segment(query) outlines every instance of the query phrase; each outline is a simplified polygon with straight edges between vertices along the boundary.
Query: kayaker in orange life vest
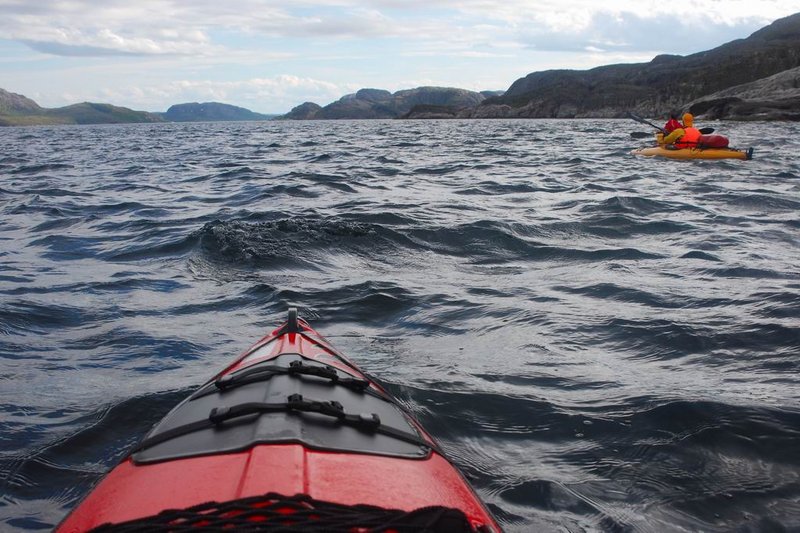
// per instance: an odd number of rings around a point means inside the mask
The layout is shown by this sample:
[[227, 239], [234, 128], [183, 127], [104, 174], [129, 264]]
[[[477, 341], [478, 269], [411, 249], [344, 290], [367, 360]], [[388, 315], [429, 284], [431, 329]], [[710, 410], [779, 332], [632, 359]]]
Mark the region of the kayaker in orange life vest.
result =
[[674, 130], [665, 137], [661, 136], [657, 139], [659, 145], [673, 145], [677, 148], [693, 148], [697, 146], [701, 133], [698, 129], [693, 127], [693, 115], [687, 113], [683, 115], [683, 126]]

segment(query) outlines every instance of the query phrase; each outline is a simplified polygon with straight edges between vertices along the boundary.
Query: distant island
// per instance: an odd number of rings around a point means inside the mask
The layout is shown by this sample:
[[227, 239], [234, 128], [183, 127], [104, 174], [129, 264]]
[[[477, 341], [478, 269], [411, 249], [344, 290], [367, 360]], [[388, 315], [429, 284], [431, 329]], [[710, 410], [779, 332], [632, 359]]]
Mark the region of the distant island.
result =
[[211, 121], [244, 121], [269, 120], [278, 116], [256, 113], [241, 107], [216, 102], [198, 103], [188, 103], [173, 105], [165, 113], [153, 113], [133, 110], [108, 104], [94, 103], [87, 102], [54, 109], [43, 108], [27, 97], [0, 89], [0, 126], [50, 125], [65, 124], [106, 124], [131, 123], [188, 122]]
[[707, 119], [752, 120], [800, 120], [800, 12], [778, 20], [747, 37], [730, 42], [711, 50], [686, 56], [662, 55], [647, 63], [607, 65], [587, 70], [551, 70], [532, 73], [517, 80], [505, 91], [475, 91], [443, 87], [421, 87], [392, 93], [384, 89], [365, 88], [325, 106], [307, 101], [283, 115], [264, 115], [239, 107], [217, 102], [176, 104], [163, 113], [137, 111], [104, 103], [81, 103], [54, 109], [43, 108], [27, 97], [0, 89], [0, 126], [59, 124], [141, 123], [204, 121], [281, 120], [507, 118], [623, 118], [631, 111], [644, 116], [662, 116], [670, 110], [687, 111]]
[[157, 114], [164, 120], [170, 122], [226, 121], [254, 121], [269, 120], [278, 116], [257, 113], [244, 108], [222, 103], [212, 102], [204, 103], [188, 103], [173, 105], [164, 113]]

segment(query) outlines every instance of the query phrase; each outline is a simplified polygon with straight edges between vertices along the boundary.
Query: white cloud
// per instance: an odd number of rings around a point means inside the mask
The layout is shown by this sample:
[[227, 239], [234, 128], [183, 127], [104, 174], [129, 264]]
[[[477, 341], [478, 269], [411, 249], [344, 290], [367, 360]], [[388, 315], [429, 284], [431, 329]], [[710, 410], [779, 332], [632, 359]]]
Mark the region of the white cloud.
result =
[[101, 99], [138, 109], [158, 110], [177, 102], [214, 99], [264, 112], [285, 111], [307, 99], [324, 104], [366, 85], [395, 90], [426, 84], [457, 86], [475, 90], [504, 88], [530, 72], [552, 68], [589, 68], [608, 63], [646, 61], [660, 53], [686, 54], [705, 50], [744, 36], [780, 17], [800, 10], [800, 0], [721, 0], [680, 4], [638, 0], [599, 2], [595, 0], [294, 0], [236, 0], [0, 0], [0, 45], [5, 50], [24, 50], [25, 62], [0, 55], [0, 87], [46, 95], [43, 105], [60, 105], [66, 91], [74, 101]]
[[644, 21], [658, 27], [658, 20], [674, 21], [678, 24], [715, 33], [715, 27], [741, 25], [757, 27], [800, 8], [799, 1], [719, 0], [715, 2], [673, 3], [633, 0], [598, 2], [594, 0], [432, 0], [424, 2], [375, 1], [362, 0], [285, 2], [273, 0], [240, 0], [236, 2], [220, 2], [216, 0], [106, 0], [99, 2], [88, 0], [39, 0], [35, 2], [0, 0], [0, 38], [24, 41], [50, 53], [90, 53], [93, 49], [98, 54], [195, 54], [224, 53], [223, 47], [212, 48], [210, 34], [214, 31], [238, 32], [265, 38], [285, 38], [289, 39], [319, 37], [355, 39], [384, 38], [405, 38], [416, 41], [432, 39], [464, 43], [465, 39], [498, 39], [509, 33], [575, 36], [595, 35], [616, 29], [609, 21], [616, 20], [619, 25]]
[[[255, 111], [270, 113], [279, 113], [286, 112], [303, 101], [330, 102], [355, 89], [348, 85], [340, 85], [320, 80], [291, 75], [281, 75], [271, 78], [256, 78], [232, 81], [196, 80], [176, 80], [161, 84], [154, 84], [145, 86], [103, 87], [94, 89], [90, 100], [108, 102], [126, 102], [125, 106], [152, 111], [166, 111], [164, 103], [169, 101], [169, 105], [178, 103], [214, 101], [243, 106]], [[71, 92], [63, 95], [64, 103], [77, 101]]]

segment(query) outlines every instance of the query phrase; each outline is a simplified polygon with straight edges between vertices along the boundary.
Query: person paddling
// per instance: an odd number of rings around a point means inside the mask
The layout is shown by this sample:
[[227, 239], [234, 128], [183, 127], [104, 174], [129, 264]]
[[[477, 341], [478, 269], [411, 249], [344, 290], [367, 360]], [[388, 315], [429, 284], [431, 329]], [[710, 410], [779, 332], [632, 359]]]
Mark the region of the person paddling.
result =
[[669, 134], [676, 129], [683, 127], [678, 118], [678, 112], [672, 111], [667, 114], [668, 120], [663, 129], [665, 134]]
[[658, 139], [659, 144], [669, 145], [671, 144], [678, 148], [692, 148], [697, 147], [701, 134], [699, 130], [693, 126], [693, 115], [687, 112], [683, 116], [683, 122], [682, 127], [675, 129], [665, 137]]

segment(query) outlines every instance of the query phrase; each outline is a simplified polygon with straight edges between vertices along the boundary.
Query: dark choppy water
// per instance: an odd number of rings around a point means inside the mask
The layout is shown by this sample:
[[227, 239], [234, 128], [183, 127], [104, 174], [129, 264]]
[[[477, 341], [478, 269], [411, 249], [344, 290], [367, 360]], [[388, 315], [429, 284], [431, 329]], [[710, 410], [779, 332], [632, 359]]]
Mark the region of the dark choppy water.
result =
[[800, 527], [800, 145], [795, 124], [713, 124], [740, 146], [756, 145], [756, 158], [749, 162], [677, 162], [633, 158], [628, 133], [642, 128], [628, 121], [518, 121], [264, 123], [15, 128], [0, 131], [0, 530], [50, 529], [147, 429], [190, 391], [284, 318], [287, 306], [296, 304], [316, 328], [369, 372], [382, 378], [438, 437], [509, 531], [799, 531]]

